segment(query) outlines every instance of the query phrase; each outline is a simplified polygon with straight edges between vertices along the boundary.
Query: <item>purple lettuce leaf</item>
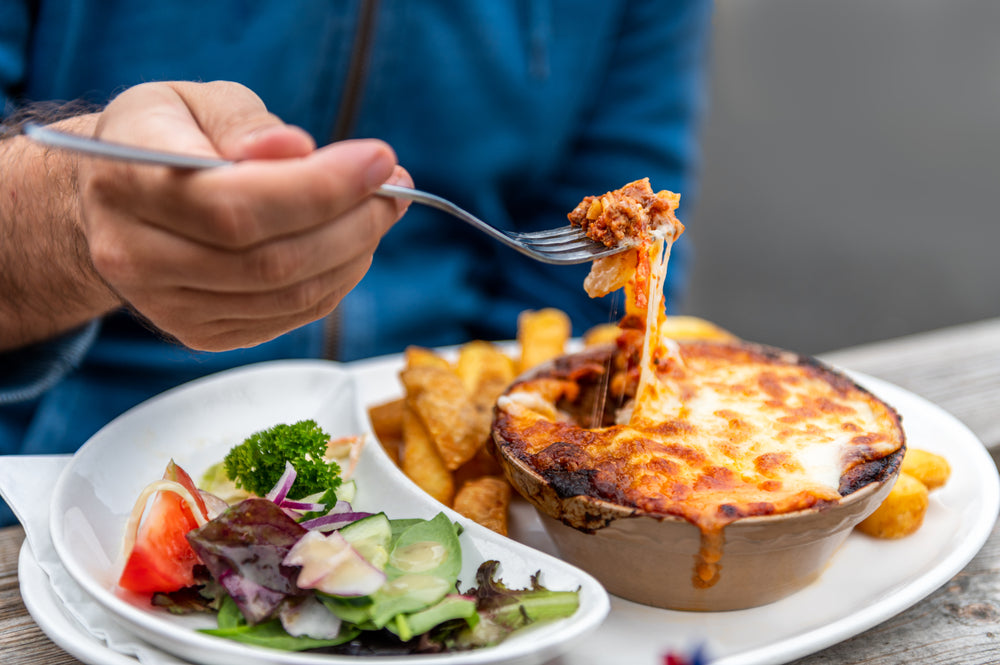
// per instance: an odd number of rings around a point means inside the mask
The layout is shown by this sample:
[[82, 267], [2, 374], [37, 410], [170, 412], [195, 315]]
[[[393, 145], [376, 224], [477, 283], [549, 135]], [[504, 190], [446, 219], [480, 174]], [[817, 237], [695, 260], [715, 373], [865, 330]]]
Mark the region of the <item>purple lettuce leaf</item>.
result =
[[273, 618], [284, 598], [311, 593], [298, 588], [294, 581], [298, 573], [298, 568], [281, 565], [292, 545], [307, 532], [274, 503], [265, 499], [248, 499], [233, 506], [214, 519], [188, 533], [188, 541], [212, 575], [227, 591], [251, 625]]

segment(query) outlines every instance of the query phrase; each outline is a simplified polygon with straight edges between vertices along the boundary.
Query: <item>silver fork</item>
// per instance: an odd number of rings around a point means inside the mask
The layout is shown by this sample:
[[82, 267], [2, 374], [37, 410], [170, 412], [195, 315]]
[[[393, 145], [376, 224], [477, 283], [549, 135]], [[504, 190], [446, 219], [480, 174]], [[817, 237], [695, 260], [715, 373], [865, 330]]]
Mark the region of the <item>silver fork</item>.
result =
[[[545, 263], [565, 265], [587, 262], [622, 251], [622, 247], [608, 247], [587, 237], [580, 228], [571, 225], [543, 231], [529, 232], [514, 232], [500, 229], [487, 223], [444, 198], [419, 190], [385, 183], [375, 192], [380, 196], [406, 199], [444, 211], [464, 221], [502, 243], [532, 258]], [[184, 169], [204, 169], [232, 165], [232, 161], [152, 150], [71, 134], [35, 124], [25, 124], [23, 133], [36, 142], [51, 147], [70, 150], [104, 158]]]

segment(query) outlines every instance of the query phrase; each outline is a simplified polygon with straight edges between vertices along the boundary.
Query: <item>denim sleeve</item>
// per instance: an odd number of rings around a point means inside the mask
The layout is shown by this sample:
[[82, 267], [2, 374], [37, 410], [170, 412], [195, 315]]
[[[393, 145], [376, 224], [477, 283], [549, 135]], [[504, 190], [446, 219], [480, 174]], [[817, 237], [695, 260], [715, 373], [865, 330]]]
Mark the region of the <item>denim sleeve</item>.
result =
[[30, 28], [30, 9], [28, 0], [4, 0], [0, 5], [0, 116], [6, 116], [10, 111], [16, 94], [24, 79]]
[[93, 343], [100, 328], [100, 320], [95, 320], [84, 326], [50, 340], [12, 351], [0, 353], [0, 405], [29, 401], [38, 397], [56, 384], [69, 372], [81, 363], [87, 351]]
[[[78, 364], [94, 339], [100, 324], [95, 321], [83, 327], [54, 339], [13, 351], [0, 353], [0, 405], [26, 401], [36, 398], [60, 380], [67, 372]], [[11, 112], [24, 79], [30, 28], [30, 2], [26, 0], [6, 0], [0, 3], [0, 118]]]

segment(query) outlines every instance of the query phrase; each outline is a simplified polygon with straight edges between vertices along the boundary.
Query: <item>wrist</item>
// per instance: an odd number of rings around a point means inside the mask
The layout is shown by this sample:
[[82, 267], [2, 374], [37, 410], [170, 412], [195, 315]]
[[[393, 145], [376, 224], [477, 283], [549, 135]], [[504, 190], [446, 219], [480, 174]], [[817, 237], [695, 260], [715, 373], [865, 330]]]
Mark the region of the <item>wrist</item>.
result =
[[[8, 137], [0, 142], [0, 232], [5, 241], [0, 244], [0, 350], [10, 350], [55, 337], [119, 307], [122, 302], [95, 270], [90, 256], [78, 191], [78, 157], [68, 152], [44, 148], [19, 135], [11, 135], [11, 126], [24, 121], [44, 122], [46, 118], [36, 112], [23, 114], [4, 125]], [[81, 134], [92, 134], [97, 121], [97, 114], [85, 114], [59, 120], [56, 124], [59, 128]]]

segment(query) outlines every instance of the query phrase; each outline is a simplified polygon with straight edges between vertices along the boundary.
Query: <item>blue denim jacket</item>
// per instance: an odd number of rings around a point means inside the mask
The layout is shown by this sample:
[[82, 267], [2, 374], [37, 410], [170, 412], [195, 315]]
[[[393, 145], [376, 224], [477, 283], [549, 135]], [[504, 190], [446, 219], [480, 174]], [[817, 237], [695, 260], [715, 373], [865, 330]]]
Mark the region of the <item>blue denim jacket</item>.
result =
[[[636, 1], [608, 0], [441, 0], [362, 2], [342, 0], [169, 0], [7, 0], [0, 4], [0, 107], [12, 108], [31, 101], [84, 99], [101, 104], [128, 86], [149, 80], [236, 80], [253, 89], [276, 115], [309, 131], [320, 144], [344, 137], [379, 137], [392, 145], [420, 188], [445, 196], [503, 228], [536, 229], [566, 224], [566, 215], [585, 195], [601, 193], [648, 175], [654, 188], [682, 192], [681, 219], [690, 207], [697, 121], [701, 111], [710, 4], [707, 0]], [[193, 352], [163, 340], [123, 311], [30, 349], [0, 355], [0, 454], [71, 452], [114, 416], [158, 392], [207, 373], [266, 359], [321, 356], [325, 345], [342, 360], [400, 351], [408, 344], [435, 345], [513, 337], [518, 311], [553, 305], [568, 311], [577, 331], [617, 318], [609, 299], [589, 300], [581, 287], [587, 266], [555, 267], [533, 262], [439, 212], [414, 206], [383, 240], [368, 275], [334, 312], [330, 325], [314, 323], [256, 348], [215, 354]], [[672, 258], [668, 302], [676, 302], [687, 253], [683, 238]], [[363, 6], [376, 7], [369, 29], [359, 37]]]

